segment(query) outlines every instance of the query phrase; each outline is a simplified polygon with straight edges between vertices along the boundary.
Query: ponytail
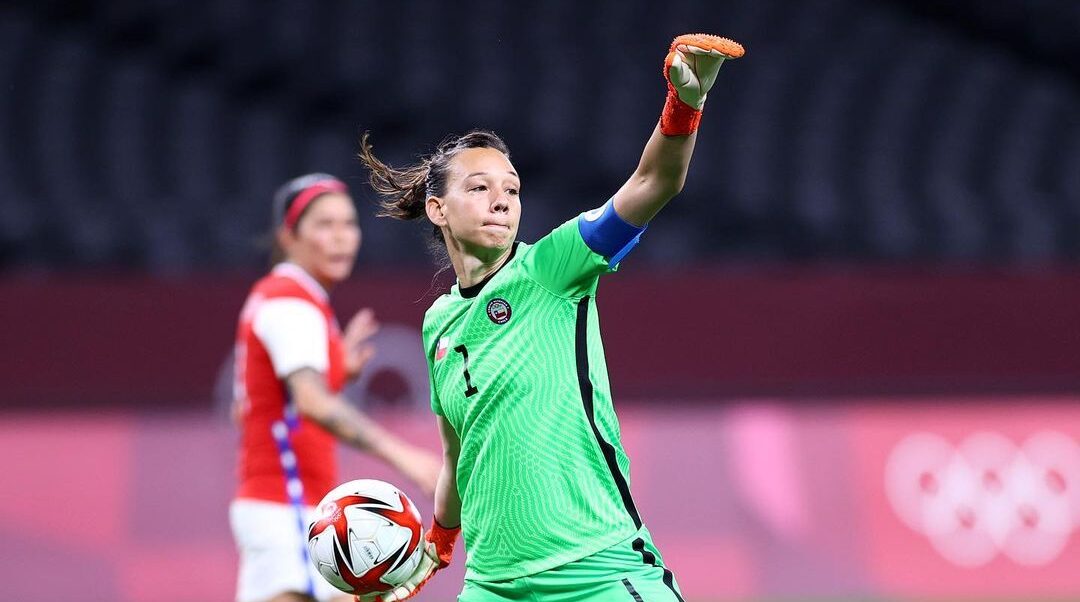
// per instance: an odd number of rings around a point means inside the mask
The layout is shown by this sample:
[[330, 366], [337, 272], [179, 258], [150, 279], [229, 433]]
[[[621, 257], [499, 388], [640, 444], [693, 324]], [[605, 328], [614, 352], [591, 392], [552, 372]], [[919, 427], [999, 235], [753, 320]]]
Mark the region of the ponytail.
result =
[[400, 170], [390, 167], [374, 156], [372, 146], [369, 141], [370, 133], [365, 132], [362, 137], [360, 146], [359, 159], [368, 169], [370, 173], [369, 178], [370, 184], [379, 197], [380, 210], [377, 215], [406, 221], [417, 219], [426, 215], [425, 205], [427, 197], [426, 186], [430, 170], [431, 159], [424, 159], [418, 164]]

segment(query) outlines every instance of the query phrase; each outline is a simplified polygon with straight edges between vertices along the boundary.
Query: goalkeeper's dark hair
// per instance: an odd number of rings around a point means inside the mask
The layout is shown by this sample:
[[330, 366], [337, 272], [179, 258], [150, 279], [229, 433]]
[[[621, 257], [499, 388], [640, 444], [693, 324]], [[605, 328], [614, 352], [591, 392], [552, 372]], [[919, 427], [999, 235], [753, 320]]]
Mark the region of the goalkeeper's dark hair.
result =
[[[449, 136], [440, 143], [431, 155], [421, 158], [419, 163], [400, 169], [390, 167], [374, 156], [367, 132], [362, 136], [358, 158], [368, 168], [370, 185], [379, 196], [380, 211], [376, 215], [403, 220], [413, 220], [426, 216], [426, 200], [432, 196], [443, 196], [446, 192], [447, 181], [451, 160], [461, 151], [471, 148], [491, 148], [499, 151], [509, 158], [509, 149], [503, 140], [493, 132], [481, 130], [473, 130], [459, 136]], [[432, 236], [435, 250], [444, 252], [446, 244], [439, 226], [434, 226]]]

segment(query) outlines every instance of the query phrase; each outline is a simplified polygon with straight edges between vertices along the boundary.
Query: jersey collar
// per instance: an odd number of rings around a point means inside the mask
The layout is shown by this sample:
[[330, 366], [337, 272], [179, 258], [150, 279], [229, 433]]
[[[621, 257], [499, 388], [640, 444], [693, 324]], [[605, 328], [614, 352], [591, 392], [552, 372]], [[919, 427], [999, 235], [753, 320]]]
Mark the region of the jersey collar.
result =
[[459, 293], [464, 298], [473, 298], [477, 296], [488, 282], [497, 274], [511, 262], [515, 255], [518, 247], [519, 242], [514, 242], [509, 255], [500, 267], [478, 283], [468, 287], [459, 287]]
[[283, 262], [276, 265], [272, 270], [272, 274], [289, 278], [295, 281], [299, 284], [310, 294], [314, 297], [323, 301], [328, 301], [328, 292], [308, 272], [295, 263], [287, 262]]

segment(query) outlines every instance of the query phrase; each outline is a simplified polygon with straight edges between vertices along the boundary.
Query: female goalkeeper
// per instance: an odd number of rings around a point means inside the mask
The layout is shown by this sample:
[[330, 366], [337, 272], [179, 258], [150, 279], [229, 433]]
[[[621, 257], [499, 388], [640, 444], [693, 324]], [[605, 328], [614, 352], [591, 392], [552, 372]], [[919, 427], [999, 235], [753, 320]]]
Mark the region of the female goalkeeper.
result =
[[468, 552], [462, 602], [537, 599], [646, 601], [682, 600], [672, 573], [664, 566], [630, 494], [628, 458], [623, 450], [610, 393], [595, 301], [599, 275], [615, 270], [621, 259], [635, 246], [649, 222], [682, 188], [695, 143], [702, 106], [724, 60], [743, 56], [743, 47], [727, 39], [701, 34], [676, 37], [665, 60], [668, 100], [635, 172], [606, 204], [569, 220], [532, 245], [515, 241], [521, 212], [521, 181], [501, 138], [479, 130], [444, 141], [430, 157], [406, 169], [391, 168], [375, 157], [365, 136], [360, 154], [374, 188], [383, 198], [384, 215], [407, 220], [425, 217], [434, 225], [434, 238], [446, 248], [458, 283], [434, 302], [424, 317], [423, 335], [432, 383], [431, 401], [443, 437], [444, 463], [436, 491], [434, 524], [428, 535], [424, 560], [409, 580], [381, 600], [391, 602], [412, 596], [437, 569], [448, 565], [456, 535], [463, 528]]

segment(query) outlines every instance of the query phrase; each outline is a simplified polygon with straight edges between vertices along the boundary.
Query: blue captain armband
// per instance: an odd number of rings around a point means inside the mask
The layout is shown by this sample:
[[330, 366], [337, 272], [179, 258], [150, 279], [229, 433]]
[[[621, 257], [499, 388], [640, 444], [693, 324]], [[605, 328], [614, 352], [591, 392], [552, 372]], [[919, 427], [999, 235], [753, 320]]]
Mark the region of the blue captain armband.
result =
[[583, 213], [578, 220], [579, 231], [585, 243], [592, 251], [609, 259], [609, 268], [614, 268], [637, 244], [649, 225], [639, 227], [628, 223], [619, 216], [614, 209], [613, 201], [609, 200], [602, 207]]

